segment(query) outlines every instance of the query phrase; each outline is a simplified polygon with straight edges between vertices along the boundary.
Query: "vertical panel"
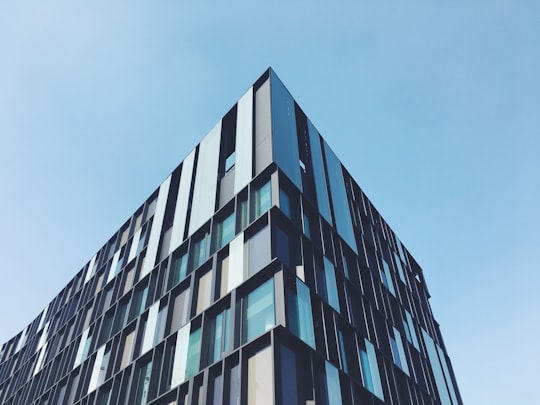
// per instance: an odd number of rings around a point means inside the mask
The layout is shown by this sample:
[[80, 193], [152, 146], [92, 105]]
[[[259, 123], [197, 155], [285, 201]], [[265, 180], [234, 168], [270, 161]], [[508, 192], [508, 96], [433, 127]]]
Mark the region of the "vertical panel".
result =
[[401, 365], [401, 369], [409, 376], [409, 370], [408, 366], [407, 359], [402, 341], [401, 335], [399, 331], [394, 327], [393, 326], [393, 331], [396, 344], [398, 353], [400, 360]]
[[84, 352], [84, 349], [86, 345], [86, 341], [88, 337], [89, 332], [89, 328], [88, 328], [84, 330], [82, 335], [81, 338], [78, 350], [76, 356], [74, 364], [74, 368], [75, 368], [81, 363]]
[[270, 405], [274, 404], [273, 362], [271, 347], [267, 347], [254, 355], [248, 359], [247, 405]]
[[142, 346], [141, 353], [142, 354], [151, 349], [153, 345], [157, 322], [157, 318], [159, 310], [159, 301], [151, 306], [149, 310], [148, 317], [146, 324], [143, 342]]
[[300, 170], [299, 155], [294, 102], [293, 98], [278, 77], [271, 70], [271, 97], [272, 119], [272, 140], [274, 160], [278, 165], [299, 189], [302, 190], [302, 184]]
[[268, 80], [258, 88], [255, 94], [255, 174], [259, 174], [261, 172], [271, 163], [272, 159], [271, 114], [270, 99], [270, 81]]
[[144, 265], [139, 278], [141, 278], [152, 271], [155, 265], [163, 223], [170, 185], [172, 175], [169, 175], [167, 179], [160, 185], [153, 221], [145, 257]]
[[356, 254], [357, 252], [356, 240], [354, 234], [350, 212], [341, 163], [325, 141], [324, 143], [328, 177], [332, 199], [337, 230], [340, 235], [349, 245], [353, 249]]
[[312, 311], [310, 295], [310, 291], [308, 287], [296, 278], [297, 296], [298, 323], [299, 337], [310, 346], [315, 349], [315, 343]]
[[169, 246], [169, 254], [173, 252], [182, 242], [186, 223], [190, 189], [192, 177], [195, 154], [195, 149], [183, 160], [181, 175], [177, 197], [176, 206], [172, 229], [171, 240]]
[[375, 351], [373, 344], [366, 339], [365, 340], [365, 344], [367, 356], [369, 364], [369, 368], [372, 380], [373, 388], [373, 393], [382, 400], [384, 400], [384, 396], [381, 382], [379, 369]]
[[47, 348], [47, 344], [45, 344], [41, 349], [40, 353], [37, 360], [33, 375], [37, 375], [41, 369], [43, 363], [44, 357], [46, 353]]
[[315, 184], [318, 207], [321, 214], [330, 224], [332, 224], [326, 179], [324, 167], [319, 134], [311, 122], [307, 120], [310, 147]]
[[189, 237], [211, 217], [215, 210], [215, 205], [217, 189], [217, 182], [221, 133], [221, 120], [202, 141], [200, 146], [196, 172], [192, 209], [189, 227]]
[[327, 361], [325, 361], [327, 390], [328, 394], [328, 405], [342, 405], [342, 401], [340, 383], [338, 370], [330, 363]]
[[177, 386], [185, 380], [185, 376], [187, 360], [188, 350], [188, 344], [189, 340], [191, 323], [188, 323], [178, 331], [174, 359], [172, 379], [171, 384], [171, 388]]
[[237, 107], [236, 146], [235, 144], [236, 156], [235, 169], [234, 190], [234, 194], [238, 193], [249, 183], [252, 178], [252, 159], [253, 155], [252, 151], [253, 139], [253, 88], [250, 88], [238, 102]]
[[228, 281], [227, 289], [226, 293], [230, 292], [244, 281], [244, 233], [240, 233], [239, 235], [234, 238], [231, 242], [229, 246]]

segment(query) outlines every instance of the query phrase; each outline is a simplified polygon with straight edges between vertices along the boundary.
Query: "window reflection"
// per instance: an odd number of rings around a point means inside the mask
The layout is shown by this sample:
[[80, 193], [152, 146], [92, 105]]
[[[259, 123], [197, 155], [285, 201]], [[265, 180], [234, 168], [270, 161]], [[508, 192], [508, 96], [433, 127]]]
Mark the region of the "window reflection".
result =
[[272, 328], [275, 324], [274, 297], [274, 290], [273, 279], [270, 279], [254, 290], [244, 299], [243, 314], [243, 343], [250, 341], [259, 335]]

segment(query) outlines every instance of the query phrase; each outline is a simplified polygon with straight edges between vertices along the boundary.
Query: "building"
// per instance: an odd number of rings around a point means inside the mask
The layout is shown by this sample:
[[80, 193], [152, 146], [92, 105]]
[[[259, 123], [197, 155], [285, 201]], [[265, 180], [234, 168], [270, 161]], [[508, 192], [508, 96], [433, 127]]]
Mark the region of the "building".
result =
[[5, 404], [149, 404], [158, 405], [187, 404], [430, 404], [457, 405], [462, 403], [441, 335], [428, 303], [429, 295], [421, 268], [385, 222], [271, 69], [265, 72], [198, 145], [47, 306], [22, 332], [0, 347], [0, 403]]

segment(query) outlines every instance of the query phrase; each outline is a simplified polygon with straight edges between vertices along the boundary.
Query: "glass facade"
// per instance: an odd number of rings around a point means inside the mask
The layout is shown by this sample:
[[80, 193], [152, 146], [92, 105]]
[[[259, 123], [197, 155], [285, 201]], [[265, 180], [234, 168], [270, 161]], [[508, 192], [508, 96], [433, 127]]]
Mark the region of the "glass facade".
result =
[[0, 404], [29, 404], [124, 405], [249, 404], [425, 404], [462, 405], [462, 401], [437, 322], [433, 318], [422, 269], [337, 158], [273, 71], [267, 70], [201, 142], [22, 332], [0, 346]]

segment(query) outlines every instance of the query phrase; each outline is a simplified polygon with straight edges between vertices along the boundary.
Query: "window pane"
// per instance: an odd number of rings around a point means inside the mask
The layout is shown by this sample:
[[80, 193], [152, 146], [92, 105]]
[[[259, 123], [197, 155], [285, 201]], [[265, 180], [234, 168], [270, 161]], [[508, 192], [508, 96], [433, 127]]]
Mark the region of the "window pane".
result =
[[272, 328], [275, 324], [274, 297], [274, 292], [273, 279], [270, 279], [250, 293], [244, 300], [244, 304], [243, 341], [244, 343], [253, 339], [268, 330]]
[[139, 404], [141, 405], [146, 404], [148, 395], [148, 389], [149, 387], [152, 362], [150, 361], [140, 369], [137, 388], [137, 392], [135, 398], [135, 404]]
[[332, 263], [325, 257], [324, 258], [325, 278], [327, 290], [328, 303], [337, 311], [340, 311], [339, 301], [336, 282], [335, 269]]
[[176, 258], [172, 266], [172, 274], [170, 283], [169, 288], [171, 288], [177, 284], [185, 278], [187, 273], [187, 254], [185, 254], [180, 257]]
[[185, 378], [187, 379], [194, 375], [198, 372], [199, 368], [199, 363], [201, 344], [201, 327], [191, 333], [189, 340], [188, 349], [186, 368]]
[[250, 276], [256, 273], [269, 263], [271, 259], [271, 248], [269, 226], [266, 226], [249, 239], [248, 243], [249, 249], [249, 253], [248, 272]]
[[247, 381], [248, 396], [247, 401], [248, 405], [270, 405], [274, 404], [273, 363], [271, 347], [267, 347], [248, 359], [248, 383]]
[[257, 218], [265, 212], [271, 207], [271, 182], [269, 181], [260, 188], [255, 192], [255, 207], [254, 211], [255, 215], [255, 218]]
[[282, 189], [280, 189], [280, 208], [287, 217], [292, 218], [291, 215], [291, 207], [290, 198], [288, 194]]
[[189, 288], [180, 293], [174, 300], [174, 305], [170, 329], [170, 333], [175, 331], [179, 329], [183, 325], [187, 322], [188, 316], [188, 311], [189, 303], [188, 305], [189, 292]]
[[233, 239], [235, 233], [234, 224], [235, 226], [234, 217], [234, 212], [226, 218], [216, 226], [215, 249], [216, 251], [228, 243]]
[[328, 396], [328, 405], [342, 405], [341, 391], [340, 386], [339, 374], [337, 369], [330, 363], [326, 360], [326, 380]]

